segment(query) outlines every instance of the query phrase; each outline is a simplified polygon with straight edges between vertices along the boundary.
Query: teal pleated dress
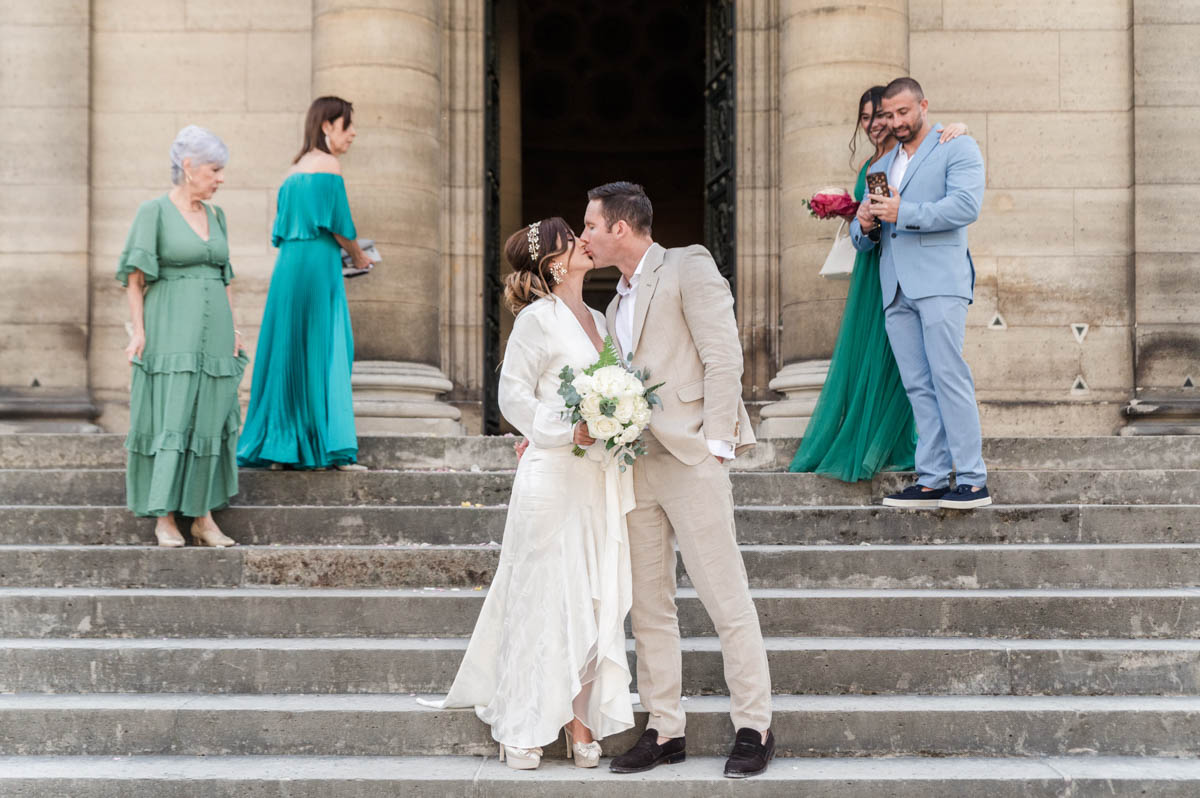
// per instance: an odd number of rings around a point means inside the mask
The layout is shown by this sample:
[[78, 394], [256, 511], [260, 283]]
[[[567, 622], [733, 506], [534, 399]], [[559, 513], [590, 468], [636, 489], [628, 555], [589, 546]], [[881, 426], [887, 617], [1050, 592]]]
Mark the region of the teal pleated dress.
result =
[[295, 173], [287, 178], [279, 189], [272, 241], [279, 250], [270, 285], [256, 351], [250, 399], [245, 425], [237, 451], [239, 465], [261, 467], [277, 463], [300, 469], [322, 468], [356, 462], [357, 448], [351, 389], [351, 372], [354, 344], [344, 286], [340, 248], [333, 233], [353, 240], [356, 236], [342, 176], [330, 173]]
[[[913, 470], [917, 435], [912, 412], [885, 329], [879, 273], [880, 251], [878, 246], [857, 255], [840, 329], [825, 382], [798, 451], [788, 469], [793, 472], [813, 472], [848, 482], [869, 479], [882, 470]], [[860, 202], [865, 192], [865, 178], [868, 167], [865, 163], [856, 182], [855, 197]]]
[[125, 442], [127, 457], [127, 507], [139, 516], [161, 516], [171, 512], [197, 518], [226, 505], [237, 492], [236, 446], [239, 425], [238, 386], [247, 363], [244, 351], [234, 355], [235, 335], [226, 287], [233, 278], [223, 211], [207, 205], [209, 237], [205, 242], [193, 230], [165, 194], [140, 206], [119, 261], [116, 278], [125, 286], [134, 270], [143, 272], [147, 286], [144, 298], [145, 345], [142, 356], [133, 360], [130, 399], [130, 429]]

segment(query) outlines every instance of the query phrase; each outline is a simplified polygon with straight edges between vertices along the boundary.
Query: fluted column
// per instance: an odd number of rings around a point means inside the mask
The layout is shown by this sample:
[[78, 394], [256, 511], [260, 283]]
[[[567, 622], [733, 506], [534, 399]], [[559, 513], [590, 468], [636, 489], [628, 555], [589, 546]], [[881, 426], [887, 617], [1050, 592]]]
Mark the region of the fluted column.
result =
[[735, 4], [736, 107], [737, 177], [737, 271], [738, 320], [744, 355], [743, 396], [750, 403], [760, 402], [769, 395], [768, 384], [778, 367], [780, 234], [779, 223], [779, 0], [742, 0]]
[[769, 385], [788, 399], [763, 407], [760, 434], [772, 436], [802, 435], [835, 343], [848, 283], [821, 279], [817, 274], [836, 232], [836, 223], [814, 221], [800, 202], [825, 184], [851, 188], [858, 164], [850, 165], [847, 144], [854, 129], [858, 98], [866, 88], [908, 73], [908, 0], [867, 0], [863, 2], [803, 0], [782, 0], [780, 13], [781, 133], [780, 203], [781, 256], [780, 277], [782, 331], [780, 345], [783, 367]]
[[359, 235], [375, 240], [385, 260], [374, 274], [346, 284], [356, 344], [355, 409], [359, 432], [370, 434], [417, 432], [453, 434], [461, 431], [458, 409], [433, 400], [453, 387], [441, 371], [442, 344], [441, 306], [444, 297], [441, 216], [442, 205], [443, 3], [433, 0], [315, 0], [313, 34], [313, 84], [316, 95], [336, 94], [354, 103], [358, 137], [343, 166]]

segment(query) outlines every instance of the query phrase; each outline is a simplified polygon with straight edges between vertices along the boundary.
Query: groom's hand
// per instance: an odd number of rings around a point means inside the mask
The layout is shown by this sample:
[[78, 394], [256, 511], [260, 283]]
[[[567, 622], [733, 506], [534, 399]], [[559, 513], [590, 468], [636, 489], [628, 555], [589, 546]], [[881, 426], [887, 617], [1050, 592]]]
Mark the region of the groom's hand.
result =
[[596, 441], [588, 433], [588, 429], [586, 423], [581, 421], [577, 423], [574, 432], [573, 442], [580, 447], [587, 447], [592, 445]]
[[890, 185], [891, 197], [881, 197], [877, 195], [871, 195], [870, 211], [880, 221], [896, 224], [898, 219], [898, 213], [901, 200], [898, 190]]

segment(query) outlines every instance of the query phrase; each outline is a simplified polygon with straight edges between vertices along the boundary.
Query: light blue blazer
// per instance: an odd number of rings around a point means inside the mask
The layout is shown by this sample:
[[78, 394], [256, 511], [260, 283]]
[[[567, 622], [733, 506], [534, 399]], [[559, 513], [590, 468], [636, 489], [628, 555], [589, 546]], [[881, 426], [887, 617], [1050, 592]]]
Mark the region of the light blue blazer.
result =
[[[885, 223], [864, 235], [857, 218], [850, 225], [850, 235], [856, 248], [865, 252], [881, 241], [880, 277], [883, 306], [888, 307], [896, 297], [898, 285], [908, 297], [915, 299], [941, 295], [958, 296], [972, 301], [975, 274], [967, 243], [967, 226], [979, 218], [985, 186], [985, 167], [978, 145], [972, 137], [961, 136], [945, 144], [939, 142], [941, 126], [937, 125], [925, 138], [909, 164], [899, 189], [901, 200], [897, 224]], [[898, 150], [898, 145], [882, 157], [870, 171], [888, 173]]]

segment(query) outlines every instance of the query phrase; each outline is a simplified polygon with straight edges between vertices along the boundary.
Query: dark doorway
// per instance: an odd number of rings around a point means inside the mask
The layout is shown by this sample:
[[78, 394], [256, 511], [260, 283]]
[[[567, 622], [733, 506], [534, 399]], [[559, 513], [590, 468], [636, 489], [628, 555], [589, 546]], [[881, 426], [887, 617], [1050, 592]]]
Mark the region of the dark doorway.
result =
[[[498, 307], [500, 276], [507, 268], [499, 262], [499, 246], [512, 231], [534, 220], [561, 214], [578, 233], [589, 188], [616, 179], [643, 184], [654, 205], [654, 240], [668, 247], [707, 242], [725, 271], [722, 255], [732, 255], [732, 242], [713, 247], [712, 233], [731, 238], [731, 215], [714, 214], [714, 207], [732, 208], [732, 174], [714, 175], [714, 161], [732, 161], [732, 3], [713, 0], [608, 0], [602, 3], [563, 3], [559, 0], [493, 0], [489, 5], [488, 57], [489, 97], [488, 117], [489, 195], [487, 311], [495, 314], [487, 332], [485, 367], [489, 371], [484, 399], [484, 432], [493, 433], [501, 428], [495, 405], [496, 373], [510, 321]], [[602, 311], [613, 296], [619, 273], [610, 268], [593, 272], [585, 286], [585, 301]], [[723, 93], [722, 113], [713, 114], [714, 88]], [[724, 72], [714, 84], [714, 50]], [[503, 103], [520, 102], [519, 114]], [[713, 132], [720, 138], [714, 159]], [[519, 194], [510, 193], [519, 179]]]
[[[568, 4], [552, 0], [520, 0], [522, 161], [522, 218], [527, 221], [562, 214], [577, 232], [582, 222], [587, 188], [617, 179], [643, 184], [655, 207], [654, 237], [668, 248], [702, 241], [704, 220], [704, 45], [705, 3], [629, 0]], [[612, 296], [618, 275], [613, 268], [595, 272], [589, 280], [586, 300], [602, 310]]]

